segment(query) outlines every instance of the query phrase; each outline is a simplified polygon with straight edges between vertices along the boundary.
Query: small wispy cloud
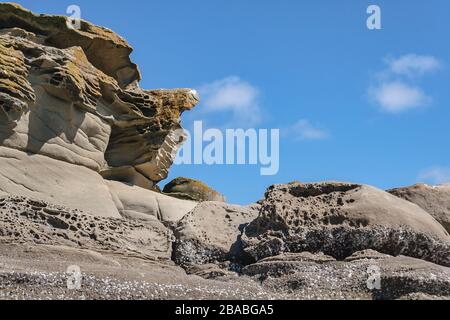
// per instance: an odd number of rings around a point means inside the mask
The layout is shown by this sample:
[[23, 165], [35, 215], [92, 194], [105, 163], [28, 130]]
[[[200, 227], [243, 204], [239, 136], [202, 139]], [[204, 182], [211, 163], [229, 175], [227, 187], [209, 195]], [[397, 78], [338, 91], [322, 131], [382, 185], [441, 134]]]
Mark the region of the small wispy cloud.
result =
[[430, 105], [433, 101], [432, 97], [428, 96], [422, 88], [417, 83], [413, 83], [412, 80], [416, 80], [425, 75], [439, 70], [443, 66], [442, 62], [435, 57], [430, 55], [407, 54], [394, 59], [393, 58], [385, 59], [387, 65], [385, 69], [375, 75], [376, 83], [369, 88], [369, 96], [383, 111], [391, 113], [398, 113], [413, 109]]
[[372, 97], [383, 110], [392, 113], [399, 113], [411, 109], [429, 105], [432, 101], [432, 98], [426, 95], [421, 88], [409, 85], [400, 81], [388, 82], [380, 84], [378, 87], [369, 89]]
[[258, 88], [248, 82], [244, 81], [236, 76], [230, 76], [202, 86], [198, 89], [203, 105], [204, 105], [203, 110], [208, 113], [226, 112], [230, 112], [233, 118], [233, 122], [249, 126], [258, 124], [261, 120], [261, 115], [262, 113], [259, 101], [259, 92]]
[[433, 56], [428, 55], [424, 56], [413, 54], [408, 54], [395, 59], [387, 59], [390, 71], [395, 74], [411, 76], [420, 76], [425, 74], [434, 72], [438, 70], [442, 67], [442, 63], [438, 59]]
[[450, 168], [444, 167], [435, 166], [424, 170], [420, 173], [418, 177], [418, 181], [433, 184], [443, 184], [450, 183]]
[[329, 137], [329, 133], [325, 130], [319, 127], [314, 125], [308, 120], [304, 119], [300, 119], [292, 126], [285, 131], [289, 136], [294, 138], [296, 140], [302, 140], [300, 141], [309, 140], [321, 140], [325, 139]]

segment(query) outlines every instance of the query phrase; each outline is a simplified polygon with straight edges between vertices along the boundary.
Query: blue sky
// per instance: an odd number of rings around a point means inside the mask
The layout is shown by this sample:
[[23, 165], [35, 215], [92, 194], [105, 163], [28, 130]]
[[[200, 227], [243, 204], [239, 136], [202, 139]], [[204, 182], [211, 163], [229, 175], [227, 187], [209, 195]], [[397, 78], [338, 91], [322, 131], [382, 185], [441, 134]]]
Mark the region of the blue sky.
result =
[[[108, 27], [126, 38], [135, 49], [132, 58], [139, 66], [143, 75], [142, 88], [160, 88], [190, 87], [199, 89], [214, 85], [231, 85], [244, 95], [244, 102], [213, 110], [203, 101], [197, 108], [183, 116], [184, 127], [191, 128], [193, 120], [203, 120], [215, 126], [242, 122], [260, 128], [281, 128], [280, 172], [274, 176], [260, 176], [259, 166], [211, 166], [179, 165], [171, 170], [170, 178], [185, 176], [202, 180], [226, 195], [230, 202], [247, 203], [261, 199], [268, 185], [296, 180], [304, 181], [339, 180], [365, 183], [385, 188], [407, 185], [422, 181], [432, 183], [450, 182], [450, 44], [448, 40], [450, 33], [450, 2], [446, 0], [412, 1], [365, 0], [295, 0], [273, 1], [259, 0], [127, 1], [48, 0], [44, 1], [16, 1], [28, 9], [41, 13], [65, 14], [67, 6], [74, 4], [80, 6], [83, 19]], [[366, 9], [371, 3], [380, 6], [382, 14], [382, 30], [368, 30], [366, 26]]]

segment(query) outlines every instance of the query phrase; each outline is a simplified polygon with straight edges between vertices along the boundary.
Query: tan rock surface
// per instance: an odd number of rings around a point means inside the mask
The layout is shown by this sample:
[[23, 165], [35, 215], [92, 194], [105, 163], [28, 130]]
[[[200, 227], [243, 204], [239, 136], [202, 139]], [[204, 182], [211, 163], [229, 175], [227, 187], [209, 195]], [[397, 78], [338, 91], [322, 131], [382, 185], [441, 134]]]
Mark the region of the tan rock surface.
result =
[[[0, 277], [2, 284], [0, 299], [108, 299], [135, 300], [162, 299], [253, 300], [288, 299], [409, 299], [450, 299], [449, 284], [450, 269], [420, 260], [404, 257], [385, 257], [381, 259], [366, 259], [349, 262], [332, 261], [324, 262], [322, 257], [316, 258], [309, 256], [307, 261], [297, 260], [286, 263], [286, 259], [281, 256], [271, 262], [263, 262], [252, 265], [244, 270], [245, 274], [239, 276], [210, 265], [203, 266], [194, 271], [196, 275], [186, 275], [184, 270], [168, 262], [149, 261], [127, 256], [63, 246], [0, 244]], [[67, 268], [73, 265], [79, 266], [82, 274], [81, 290], [72, 290], [67, 288], [68, 275]], [[367, 286], [368, 275], [367, 268], [377, 265], [381, 272], [381, 290], [370, 290]]]
[[114, 203], [108, 187], [105, 182], [99, 174], [87, 168], [52, 159], [41, 155], [32, 155], [16, 150], [4, 147], [0, 147], [0, 191], [4, 194], [9, 194], [27, 197], [47, 201], [54, 204], [61, 205], [74, 209], [79, 209], [97, 216], [118, 218], [120, 215]]
[[418, 184], [413, 186], [389, 190], [388, 192], [394, 195], [414, 203], [426, 211], [435, 218], [438, 222], [442, 224], [445, 229], [450, 233], [450, 185], [442, 185], [434, 186], [423, 184]]
[[117, 205], [122, 216], [132, 218], [145, 220], [150, 218], [157, 219], [164, 222], [176, 222], [197, 206], [198, 202], [176, 199], [136, 186], [132, 186], [121, 182], [113, 181], [107, 181], [108, 186], [119, 202], [115, 205]]
[[[336, 261], [322, 254], [301, 253], [295, 254], [283, 254], [261, 260], [244, 268], [242, 273], [259, 281], [265, 290], [280, 292], [291, 292], [292, 296], [299, 296], [305, 299], [372, 299], [376, 300], [393, 299], [413, 299], [417, 296], [429, 296], [433, 299], [450, 298], [450, 268], [437, 265], [418, 259], [402, 256], [395, 257], [371, 251], [373, 252], [355, 252], [352, 260], [346, 261]], [[373, 282], [372, 274], [368, 270], [375, 270], [379, 279], [379, 286]]]
[[174, 258], [176, 262], [182, 265], [201, 264], [218, 261], [245, 259], [242, 255], [242, 249], [240, 239], [241, 234], [245, 226], [258, 216], [258, 211], [251, 207], [246, 207], [226, 204], [221, 202], [202, 202], [180, 220], [177, 225], [174, 231], [176, 238]]
[[[0, 277], [2, 288], [0, 292], [0, 299], [34, 299], [45, 300], [49, 299], [104, 300], [129, 300], [206, 299], [210, 300], [217, 299], [227, 300], [232, 299], [282, 299], [285, 295], [266, 291], [255, 282], [248, 278], [233, 277], [234, 281], [206, 280], [194, 275], [189, 276], [180, 268], [169, 262], [145, 260], [125, 255], [119, 255], [106, 252], [99, 253], [84, 249], [61, 246], [0, 244]], [[79, 266], [82, 275], [81, 290], [68, 289], [67, 284], [70, 275], [67, 271], [68, 267], [74, 265]]]

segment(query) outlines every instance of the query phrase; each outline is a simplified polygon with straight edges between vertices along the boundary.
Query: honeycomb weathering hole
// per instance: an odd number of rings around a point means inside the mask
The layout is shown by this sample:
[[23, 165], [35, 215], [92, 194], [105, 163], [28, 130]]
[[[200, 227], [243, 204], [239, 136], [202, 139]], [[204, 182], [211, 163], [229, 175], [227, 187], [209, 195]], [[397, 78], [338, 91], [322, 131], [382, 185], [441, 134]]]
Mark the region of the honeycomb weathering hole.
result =
[[321, 184], [300, 184], [293, 187], [289, 191], [290, 194], [296, 197], [314, 197], [326, 194], [330, 194], [336, 192], [347, 192], [353, 190], [359, 189], [362, 185], [354, 184], [342, 184], [326, 183]]

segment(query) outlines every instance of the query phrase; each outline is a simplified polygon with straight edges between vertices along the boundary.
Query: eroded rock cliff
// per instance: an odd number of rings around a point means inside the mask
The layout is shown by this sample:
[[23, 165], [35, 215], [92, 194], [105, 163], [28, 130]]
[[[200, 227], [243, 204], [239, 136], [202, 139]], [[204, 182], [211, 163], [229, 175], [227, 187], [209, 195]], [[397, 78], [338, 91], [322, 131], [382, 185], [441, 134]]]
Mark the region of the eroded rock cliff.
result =
[[[0, 7], [0, 62], [2, 66], [0, 74], [0, 141], [2, 146], [28, 153], [37, 154], [66, 163], [76, 165], [71, 171], [76, 171], [80, 165], [92, 170], [92, 176], [100, 173], [105, 178], [127, 182], [149, 189], [166, 177], [178, 148], [183, 141], [183, 136], [180, 132], [180, 117], [183, 112], [194, 107], [198, 100], [196, 91], [188, 89], [162, 90], [144, 90], [139, 87], [140, 74], [136, 65], [130, 61], [131, 48], [125, 40], [111, 31], [82, 21], [79, 31], [67, 25], [67, 18], [59, 16], [36, 15], [14, 4], [2, 3]], [[0, 175], [6, 177], [5, 171], [7, 166], [9, 181], [14, 174], [11, 168], [4, 164], [10, 158], [3, 154], [1, 158]], [[66, 164], [56, 165], [52, 164], [55, 175], [64, 175]], [[34, 186], [24, 183], [23, 187], [32, 193], [40, 192], [47, 197], [47, 192], [35, 190]], [[16, 187], [2, 184], [0, 191], [13, 192]], [[59, 180], [50, 175], [47, 184], [57, 186]], [[59, 204], [68, 204], [63, 198], [53, 195]]]
[[[66, 17], [35, 14], [14, 4], [0, 2], [0, 262], [0, 298], [53, 299], [57, 298], [132, 299], [200, 298], [215, 299], [288, 299], [435, 298], [450, 297], [450, 236], [441, 224], [447, 227], [448, 215], [447, 189], [410, 188], [390, 192], [411, 201], [404, 200], [370, 186], [336, 182], [276, 185], [269, 188], [264, 199], [253, 205], [241, 206], [227, 204], [221, 194], [198, 181], [184, 178], [175, 179], [160, 193], [155, 185], [167, 177], [178, 148], [185, 138], [179, 129], [182, 112], [192, 109], [200, 99], [192, 89], [146, 90], [139, 87], [141, 76], [137, 67], [130, 59], [131, 47], [125, 40], [110, 30], [81, 20], [80, 29], [73, 29]], [[81, 290], [72, 290], [66, 286], [66, 268], [72, 265], [80, 266], [83, 276]], [[368, 268], [376, 266], [380, 271], [381, 287], [375, 290], [367, 286]]]

